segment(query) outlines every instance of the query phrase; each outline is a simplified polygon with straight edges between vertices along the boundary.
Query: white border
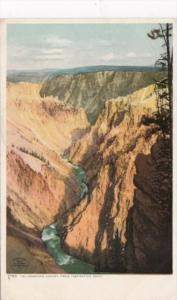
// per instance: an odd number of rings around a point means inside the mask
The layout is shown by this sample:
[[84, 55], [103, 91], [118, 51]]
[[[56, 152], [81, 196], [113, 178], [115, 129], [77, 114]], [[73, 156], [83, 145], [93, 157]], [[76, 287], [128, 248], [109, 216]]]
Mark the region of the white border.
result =
[[[3, 282], [2, 297], [3, 300], [29, 300], [33, 299], [38, 300], [95, 300], [124, 300], [128, 299], [145, 300], [177, 300], [177, 260], [175, 256], [177, 247], [176, 208], [177, 208], [176, 197], [176, 189], [177, 169], [174, 162], [174, 167], [173, 222], [174, 223], [173, 232], [174, 256], [173, 275], [105, 275], [101, 277], [94, 276], [84, 276], [84, 277], [69, 275], [23, 275], [18, 275], [13, 278], [5, 273], [6, 258], [5, 247], [6, 234], [5, 230], [6, 218], [6, 201], [4, 201], [6, 194], [6, 171], [5, 166], [6, 154], [5, 150], [6, 140], [5, 136], [6, 128], [6, 109], [5, 105], [6, 93], [5, 89], [6, 77], [6, 62], [5, 57], [6, 49], [5, 37], [6, 27], [5, 22], [1, 22], [1, 39], [4, 38], [1, 42], [1, 64], [0, 69], [4, 70], [1, 74], [1, 123], [2, 128], [1, 137], [1, 160], [2, 164], [1, 173], [1, 196], [3, 200], [1, 203], [2, 208], [1, 229], [2, 251], [1, 255], [2, 271], [2, 284]], [[127, 22], [158, 23], [163, 21], [159, 19], [133, 19], [109, 20], [104, 18], [96, 21], [100, 22]], [[95, 22], [95, 19], [89, 20], [79, 19], [81, 20], [70, 20], [66, 19], [60, 20], [27, 20], [25, 19], [17, 22], [23, 23], [40, 22], [71, 22], [83, 23], [86, 22]], [[176, 39], [177, 25], [174, 19], [165, 19], [164, 22], [171, 21], [174, 25], [174, 45], [176, 46], [177, 37]], [[176, 143], [177, 129], [176, 123], [174, 122], [174, 158], [177, 157]], [[176, 80], [177, 76], [175, 67], [174, 68], [174, 99], [176, 99], [177, 93]], [[174, 121], [177, 113], [177, 104], [174, 100]], [[174, 65], [177, 66], [177, 55], [175, 46], [174, 61]], [[6, 20], [7, 23], [14, 23], [18, 20]]]
[[177, 4], [176, 0], [107, 0], [47, 0], [30, 0], [32, 1], [24, 0], [1, 0], [0, 5], [0, 17], [3, 18], [72, 18], [122, 18], [122, 16], [126, 18], [135, 17], [139, 17], [162, 18], [169, 17], [173, 18], [177, 17]]

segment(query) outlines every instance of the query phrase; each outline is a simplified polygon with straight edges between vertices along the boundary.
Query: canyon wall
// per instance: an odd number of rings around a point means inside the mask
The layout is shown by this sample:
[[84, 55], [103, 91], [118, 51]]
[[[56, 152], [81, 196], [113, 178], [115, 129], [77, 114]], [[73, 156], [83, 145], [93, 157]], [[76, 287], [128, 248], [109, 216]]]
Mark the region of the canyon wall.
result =
[[163, 77], [163, 72], [156, 72], [115, 71], [105, 71], [101, 72], [95, 72], [75, 74], [71, 74], [59, 75], [51, 78], [45, 81], [42, 86], [40, 92], [41, 97], [52, 96], [56, 96], [60, 100], [70, 104], [74, 107], [82, 107], [86, 112], [90, 122], [93, 123], [95, 122], [99, 114], [104, 107], [104, 103], [108, 100], [120, 96], [125, 96], [132, 93], [137, 90], [144, 87], [154, 83], [154, 79], [158, 79]]
[[8, 100], [7, 101], [7, 186], [8, 206], [11, 210], [14, 217], [23, 224], [30, 227], [36, 227], [41, 229], [44, 225], [49, 224], [53, 221], [58, 213], [63, 212], [77, 202], [79, 198], [79, 188], [77, 183], [77, 179], [70, 165], [60, 157], [63, 151], [68, 148], [71, 144], [88, 130], [89, 126], [86, 115], [82, 109], [76, 109], [59, 102], [59, 101], [52, 97], [41, 99], [39, 95], [40, 86], [38, 84], [26, 83], [21, 83], [17, 84], [9, 83], [7, 93]]
[[135, 187], [134, 204], [128, 213], [126, 237], [127, 238], [126, 251], [126, 263], [127, 271], [133, 273], [172, 273], [172, 163], [170, 139], [166, 138], [166, 139], [161, 138], [152, 146], [150, 154], [146, 155], [142, 154], [138, 155], [135, 162], [136, 166], [136, 174], [134, 178]]
[[143, 125], [141, 121], [143, 114], [151, 116], [156, 109], [156, 97], [154, 91], [154, 86], [150, 84], [147, 88], [141, 89], [128, 96], [110, 100], [105, 103], [105, 108], [92, 128], [81, 140], [72, 145], [69, 152], [70, 158], [74, 163], [79, 164], [85, 169], [87, 177], [87, 182], [89, 189], [88, 195], [77, 205], [62, 216], [58, 222], [63, 234], [63, 245], [68, 252], [96, 265], [97, 271], [106, 272], [122, 272], [125, 266], [123, 260], [126, 242], [126, 222], [129, 210], [133, 205], [134, 192], [135, 188], [134, 182], [134, 178], [136, 171], [135, 162], [136, 158], [139, 153], [149, 154], [151, 147], [156, 141], [158, 135], [156, 125], [147, 126]]
[[[16, 84], [8, 82], [7, 89], [7, 210], [8, 243], [7, 250], [13, 262], [13, 251], [18, 244], [23, 250], [24, 256], [29, 258], [33, 255], [36, 265], [31, 271], [62, 273], [48, 255], [40, 238], [41, 231], [47, 225], [57, 221], [62, 246], [67, 253], [94, 265], [98, 272], [119, 273], [123, 272], [136, 273], [171, 273], [171, 229], [172, 225], [171, 182], [171, 153], [168, 139], [164, 140], [156, 124], [144, 125], [141, 119], [145, 115], [151, 117], [156, 110], [156, 96], [154, 84], [148, 85], [152, 79], [150, 75], [142, 72], [126, 72], [122, 73], [109, 71], [86, 74], [64, 75], [53, 78], [42, 84], [22, 82]], [[72, 165], [69, 161], [80, 166], [85, 170], [88, 193], [80, 200], [80, 184]], [[90, 126], [87, 115], [94, 124]]]
[[[71, 166], [67, 161], [62, 159], [63, 151], [67, 149], [73, 142], [89, 130], [89, 124], [86, 115], [82, 109], [77, 109], [63, 103], [52, 97], [42, 98], [39, 96], [40, 85], [36, 84], [21, 82], [17, 84], [11, 83], [7, 83], [7, 213], [8, 211], [7, 223], [8, 241], [7, 239], [8, 263], [8, 271], [13, 264], [15, 246], [18, 244], [26, 260], [29, 262], [31, 255], [39, 261], [33, 264], [33, 268], [29, 268], [30, 272], [47, 272], [62, 273], [63, 271], [51, 262], [51, 257], [47, 254], [43, 244], [40, 239], [41, 230], [47, 225], [55, 222], [57, 216], [62, 214], [74, 205], [78, 203], [80, 196], [80, 190], [78, 181], [76, 175]], [[15, 270], [13, 266], [11, 270]]]

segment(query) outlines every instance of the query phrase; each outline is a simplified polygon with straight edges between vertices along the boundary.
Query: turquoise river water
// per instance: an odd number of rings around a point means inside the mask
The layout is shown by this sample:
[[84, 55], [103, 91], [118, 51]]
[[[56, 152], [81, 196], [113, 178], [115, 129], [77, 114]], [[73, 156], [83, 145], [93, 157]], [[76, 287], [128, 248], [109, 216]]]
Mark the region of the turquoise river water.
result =
[[[94, 273], [94, 266], [87, 263], [75, 257], [69, 255], [62, 249], [61, 244], [60, 238], [58, 234], [57, 227], [57, 223], [53, 223], [53, 224], [47, 226], [43, 229], [42, 234], [42, 240], [45, 244], [50, 254], [54, 259], [57, 264], [68, 273], [73, 274], [89, 274]], [[80, 201], [82, 201], [82, 199], [88, 192], [88, 188], [85, 182], [86, 178], [84, 170], [80, 167], [72, 164], [73, 167], [79, 182], [80, 188]]]

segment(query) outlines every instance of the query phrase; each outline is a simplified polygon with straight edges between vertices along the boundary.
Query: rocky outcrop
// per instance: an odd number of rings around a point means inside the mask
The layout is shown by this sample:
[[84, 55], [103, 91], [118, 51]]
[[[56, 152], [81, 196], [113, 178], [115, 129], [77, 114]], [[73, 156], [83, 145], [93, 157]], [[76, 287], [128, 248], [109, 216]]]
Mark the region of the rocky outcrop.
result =
[[58, 172], [58, 170], [34, 157], [29, 154], [23, 154], [23, 160], [20, 151], [11, 150], [7, 156], [7, 176], [8, 180], [7, 185], [7, 204], [14, 218], [27, 227], [41, 229], [46, 225], [55, 221], [56, 216], [61, 214], [78, 202], [80, 192], [77, 181], [72, 171], [70, 166], [65, 165], [65, 172], [69, 174], [64, 176], [64, 173]]
[[134, 92], [139, 89], [147, 86], [154, 83], [154, 79], [160, 78], [164, 75], [159, 72], [151, 72], [119, 71], [104, 71], [102, 72], [94, 72], [75, 74], [71, 74], [59, 75], [49, 79], [44, 82], [41, 88], [40, 93], [41, 97], [52, 96], [57, 96], [59, 100], [78, 108], [82, 107], [86, 112], [90, 122], [93, 124], [104, 107], [104, 103], [108, 100], [120, 96], [125, 96]]
[[22, 82], [17, 84], [8, 83], [7, 120], [7, 142], [8, 146], [7, 161], [7, 186], [8, 206], [15, 218], [28, 227], [36, 227], [41, 229], [44, 225], [49, 224], [55, 219], [56, 215], [62, 213], [78, 201], [79, 197], [79, 189], [76, 177], [69, 163], [61, 158], [60, 154], [77, 138], [83, 135], [84, 132], [88, 130], [88, 124], [86, 116], [82, 109], [78, 110], [57, 101], [52, 97], [41, 99], [39, 95], [40, 86], [36, 84]]
[[55, 98], [51, 97], [43, 98], [39, 97], [40, 84], [24, 83], [22, 82], [17, 84], [12, 83], [8, 83], [7, 90], [7, 140], [8, 146], [15, 145], [19, 147], [24, 147], [29, 150], [33, 150], [45, 156], [48, 153], [54, 151], [58, 154], [58, 153], [62, 154], [64, 150], [70, 146], [75, 141], [81, 137], [89, 129], [89, 124], [85, 112], [81, 109], [76, 109], [59, 101]]
[[[44, 84], [41, 91], [45, 88], [50, 93], [56, 87], [56, 83], [61, 80], [60, 92], [64, 100], [60, 101], [52, 96], [41, 98], [39, 92], [41, 87], [37, 84], [22, 83], [16, 84], [8, 83], [7, 120], [7, 199], [8, 215], [7, 219], [8, 235], [7, 251], [13, 265], [13, 248], [19, 247], [24, 255], [24, 261], [32, 261], [32, 268], [28, 272], [62, 273], [52, 261], [46, 252], [41, 237], [41, 230], [47, 225], [57, 221], [58, 228], [63, 248], [67, 253], [96, 266], [96, 271], [118, 273], [122, 272], [145, 273], [171, 273], [171, 155], [168, 139], [164, 140], [156, 124], [146, 125], [142, 123], [142, 115], [151, 116], [156, 110], [156, 96], [153, 84], [131, 93], [145, 79], [141, 73], [136, 74], [124, 72], [123, 79], [118, 72], [100, 72], [91, 77], [87, 74], [77, 74], [75, 79], [70, 75], [57, 77]], [[82, 167], [87, 175], [84, 184], [88, 189], [81, 198], [80, 182], [72, 165], [69, 161]], [[94, 125], [90, 127], [85, 112], [80, 106], [83, 106], [93, 119], [99, 115]], [[90, 96], [95, 91], [95, 98], [89, 96], [89, 86], [93, 87]], [[128, 84], [134, 78], [136, 82], [127, 89]], [[124, 88], [130, 94], [124, 96]], [[12, 265], [7, 265], [10, 273]], [[65, 100], [78, 108], [65, 103]], [[114, 97], [109, 100], [103, 97]], [[122, 96], [116, 96], [119, 91]], [[79, 89], [75, 89], [78, 83]]]
[[90, 263], [94, 263], [99, 271], [110, 272], [121, 272], [123, 267], [122, 258], [126, 241], [125, 230], [126, 232], [126, 221], [129, 209], [133, 206], [134, 184], [134, 176], [136, 171], [135, 164], [135, 159], [139, 153], [148, 154], [157, 137], [157, 129], [152, 125], [148, 127], [141, 124], [141, 119], [143, 114], [151, 114], [155, 109], [155, 101], [154, 86], [149, 87], [138, 91], [127, 97], [120, 97], [106, 102], [104, 110], [89, 133], [71, 147], [70, 152], [70, 158], [77, 164], [81, 164], [85, 170], [87, 175], [87, 182], [89, 189], [89, 195], [82, 200], [80, 205], [67, 212], [59, 222], [65, 233], [63, 243], [64, 247], [72, 254], [83, 258]]
[[153, 273], [172, 273], [172, 171], [171, 150], [170, 140], [162, 138], [154, 144], [149, 155], [139, 154], [136, 159], [136, 174], [134, 180], [136, 188], [134, 198], [134, 205], [130, 210], [128, 215], [126, 236], [127, 240], [126, 249], [126, 266], [128, 272]]
[[38, 233], [29, 229], [27, 232], [26, 228], [22, 228], [13, 221], [12, 222], [12, 217], [8, 213], [7, 234], [6, 246], [7, 256], [7, 265], [6, 267], [7, 273], [22, 273], [20, 274], [28, 273], [26, 274], [34, 273], [38, 274], [41, 273], [45, 274], [46, 273], [65, 273], [65, 271], [55, 263], [48, 253], [47, 253]]
[[[41, 99], [39, 95], [40, 86], [36, 84], [22, 82], [17, 84], [12, 83], [8, 83], [7, 88], [7, 207], [11, 218], [8, 217], [8, 226], [12, 226], [12, 218], [14, 222], [10, 232], [17, 233], [22, 226], [26, 234], [17, 238], [26, 241], [26, 237], [32, 229], [39, 233], [46, 225], [55, 222], [56, 218], [78, 203], [80, 196], [80, 192], [79, 183], [71, 165], [67, 161], [62, 158], [63, 151], [67, 149], [74, 141], [82, 136], [88, 131], [89, 125], [86, 115], [82, 109], [77, 109], [60, 102], [52, 97], [45, 98]], [[10, 238], [9, 253], [14, 250], [10, 248], [15, 243], [19, 244], [21, 241], [15, 241]], [[24, 251], [29, 259], [31, 256]], [[46, 252], [44, 246], [42, 251]], [[29, 245], [28, 250], [32, 250]]]
[[[26, 274], [34, 273], [38, 274], [43, 273], [62, 273], [61, 269], [57, 268], [53, 262], [51, 263], [55, 266], [50, 268], [47, 265], [47, 257], [50, 262], [52, 260], [49, 255], [38, 248], [37, 249], [38, 252], [41, 259], [41, 261], [40, 262], [37, 258], [36, 260], [35, 257], [29, 250], [29, 246], [20, 239], [16, 237], [8, 235], [7, 238], [7, 273], [13, 273], [17, 274], [22, 273], [20, 274], [28, 273]], [[45, 264], [43, 263], [45, 260]]]

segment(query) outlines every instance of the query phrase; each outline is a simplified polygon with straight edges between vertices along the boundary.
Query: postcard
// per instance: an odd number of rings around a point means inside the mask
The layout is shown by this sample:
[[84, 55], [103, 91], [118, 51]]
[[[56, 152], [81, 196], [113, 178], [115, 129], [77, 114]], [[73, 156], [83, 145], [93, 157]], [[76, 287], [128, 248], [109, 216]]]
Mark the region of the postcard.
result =
[[[136, 287], [144, 289], [144, 282], [154, 289], [154, 298], [146, 296], [137, 299], [168, 299], [173, 289], [175, 272], [173, 251], [174, 247], [173, 232], [174, 221], [173, 170], [174, 97], [176, 80], [174, 74], [176, 23], [174, 19], [162, 20], [66, 20], [5, 20], [1, 25], [3, 39], [2, 116], [2, 166], [3, 182], [1, 194], [2, 220], [3, 234], [2, 238], [3, 276], [7, 295], [3, 300], [26, 299], [83, 299], [83, 294], [79, 293], [79, 287], [95, 287], [107, 285], [107, 292], [94, 299], [116, 299], [115, 287], [120, 285], [122, 299], [134, 299]], [[36, 292], [33, 296], [28, 292], [30, 287]], [[55, 294], [57, 285], [62, 294]], [[157, 292], [156, 281], [162, 290]], [[84, 299], [91, 299], [88, 292]], [[170, 283], [165, 287], [166, 277]]]

